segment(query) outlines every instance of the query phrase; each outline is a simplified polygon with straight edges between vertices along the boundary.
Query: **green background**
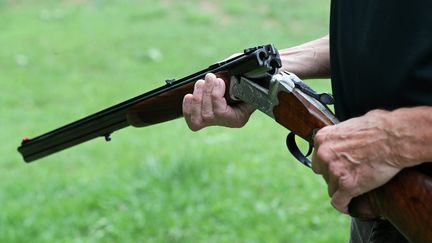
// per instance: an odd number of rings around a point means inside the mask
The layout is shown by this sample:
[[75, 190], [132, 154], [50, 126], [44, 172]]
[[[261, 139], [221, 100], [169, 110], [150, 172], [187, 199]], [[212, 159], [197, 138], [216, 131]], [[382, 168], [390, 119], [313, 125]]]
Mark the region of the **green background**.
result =
[[[165, 79], [180, 78], [205, 67], [245, 48], [268, 43], [284, 48], [323, 36], [328, 32], [329, 0], [283, 0], [155, 1], [66, 0], [62, 1], [26, 1], [0, 0], [0, 153], [0, 242], [347, 242], [350, 219], [331, 208], [325, 184], [321, 178], [294, 160], [285, 147], [286, 130], [262, 114], [256, 113], [243, 129], [212, 127], [196, 133], [190, 131], [182, 119], [141, 129], [127, 128], [113, 134], [113, 141], [107, 143], [97, 139], [30, 164], [25, 164], [16, 150], [23, 136], [33, 137], [164, 84]], [[319, 91], [329, 91], [329, 81], [309, 81]]]

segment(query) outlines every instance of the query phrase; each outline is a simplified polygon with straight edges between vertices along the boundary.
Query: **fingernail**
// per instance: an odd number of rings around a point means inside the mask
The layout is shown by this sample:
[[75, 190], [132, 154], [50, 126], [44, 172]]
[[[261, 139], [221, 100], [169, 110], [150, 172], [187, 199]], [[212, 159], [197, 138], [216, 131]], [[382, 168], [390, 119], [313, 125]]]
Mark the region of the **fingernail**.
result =
[[195, 83], [195, 88], [199, 87], [200, 86], [204, 85], [205, 81], [201, 79], [199, 80]]
[[207, 73], [206, 75], [206, 79], [209, 78], [214, 78], [215, 76], [215, 74], [211, 73]]

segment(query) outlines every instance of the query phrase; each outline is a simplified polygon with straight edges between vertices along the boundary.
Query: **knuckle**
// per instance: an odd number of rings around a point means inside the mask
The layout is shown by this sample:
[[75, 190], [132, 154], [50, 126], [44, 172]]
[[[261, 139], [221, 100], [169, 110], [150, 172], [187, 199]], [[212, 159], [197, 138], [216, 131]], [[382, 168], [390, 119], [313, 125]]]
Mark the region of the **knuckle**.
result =
[[222, 97], [216, 92], [212, 92], [211, 91], [210, 96], [212, 100], [216, 100]]
[[225, 111], [221, 109], [215, 109], [214, 111], [214, 115], [218, 117], [223, 117], [225, 115]]
[[213, 87], [212, 82], [206, 82], [204, 86], [203, 92], [205, 92], [203, 93], [210, 96], [212, 95]]
[[334, 176], [339, 177], [339, 167], [334, 164], [336, 163], [330, 163], [328, 167], [328, 170], [329, 174], [333, 175]]
[[336, 179], [337, 183], [339, 184], [344, 176], [344, 171], [340, 164], [340, 163], [335, 162], [337, 163], [329, 163], [328, 168], [328, 172], [329, 176], [330, 176]]
[[195, 127], [203, 126], [202, 125], [203, 123], [201, 118], [195, 117], [191, 117], [190, 120], [190, 124]]
[[195, 104], [201, 104], [202, 98], [200, 96], [196, 95], [194, 95], [192, 99], [192, 102]]
[[377, 109], [375, 110], [369, 111], [365, 116], [369, 117], [369, 119], [377, 119], [382, 120], [382, 117], [386, 115], [387, 115], [388, 111], [383, 110], [379, 109]]
[[316, 152], [316, 154], [320, 161], [322, 161], [324, 163], [329, 163], [333, 158], [333, 154], [330, 149], [329, 149], [326, 147], [319, 147]]
[[202, 116], [202, 119], [203, 123], [208, 123], [212, 122], [215, 118], [214, 114], [210, 112], [203, 112], [201, 116]]
[[323, 128], [321, 129], [316, 133], [314, 138], [315, 146], [318, 146], [324, 143], [325, 141], [326, 133], [325, 135], [325, 131], [324, 129], [326, 128]]
[[342, 177], [344, 176], [340, 177], [338, 181], [339, 187], [340, 188], [345, 191], [350, 192], [352, 192], [355, 188], [354, 184], [352, 179], [348, 177]]
[[215, 89], [222, 93], [225, 93], [226, 89], [226, 86], [224, 81], [223, 80], [223, 79], [218, 78], [216, 83], [215, 85]]
[[377, 115], [386, 113], [387, 112], [381, 109], [374, 109], [376, 110], [372, 110], [367, 113], [370, 114]]

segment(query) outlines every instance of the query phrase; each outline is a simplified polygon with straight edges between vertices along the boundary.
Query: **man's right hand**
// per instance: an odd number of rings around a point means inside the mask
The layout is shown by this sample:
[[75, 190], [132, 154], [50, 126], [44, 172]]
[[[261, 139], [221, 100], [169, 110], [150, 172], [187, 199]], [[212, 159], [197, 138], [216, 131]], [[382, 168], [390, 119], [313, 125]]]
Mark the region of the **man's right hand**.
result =
[[238, 128], [244, 126], [247, 122], [255, 109], [246, 103], [241, 103], [234, 106], [228, 105], [226, 100], [224, 97], [226, 87], [224, 81], [213, 74], [211, 73], [206, 75], [204, 80], [198, 80], [195, 84], [193, 94], [187, 94], [183, 100], [183, 113], [186, 121], [189, 127], [192, 131], [197, 131], [205, 127], [216, 125], [234, 128]]

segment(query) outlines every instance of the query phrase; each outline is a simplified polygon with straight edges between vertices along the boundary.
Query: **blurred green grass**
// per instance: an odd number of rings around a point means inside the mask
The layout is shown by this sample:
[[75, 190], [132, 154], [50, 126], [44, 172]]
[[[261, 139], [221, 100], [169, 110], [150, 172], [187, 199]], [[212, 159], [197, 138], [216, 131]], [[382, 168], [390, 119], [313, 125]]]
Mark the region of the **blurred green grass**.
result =
[[[268, 1], [138, 1], [81, 0], [49, 1], [24, 1], [0, 0], [0, 119], [1, 155], [0, 171], [1, 183], [0, 242], [345, 242], [348, 237], [348, 218], [337, 213], [330, 207], [325, 185], [320, 178], [294, 160], [285, 147], [284, 142], [287, 131], [263, 115], [256, 113], [243, 129], [210, 128], [197, 133], [190, 132], [181, 119], [142, 129], [128, 128], [113, 134], [113, 141], [109, 143], [97, 139], [31, 164], [24, 164], [16, 150], [22, 136], [32, 137], [159, 86], [168, 78], [179, 78], [224, 58], [247, 47], [271, 43], [282, 49], [327, 34], [329, 1], [272, 0]], [[329, 90], [328, 82], [309, 82], [317, 90]]]

